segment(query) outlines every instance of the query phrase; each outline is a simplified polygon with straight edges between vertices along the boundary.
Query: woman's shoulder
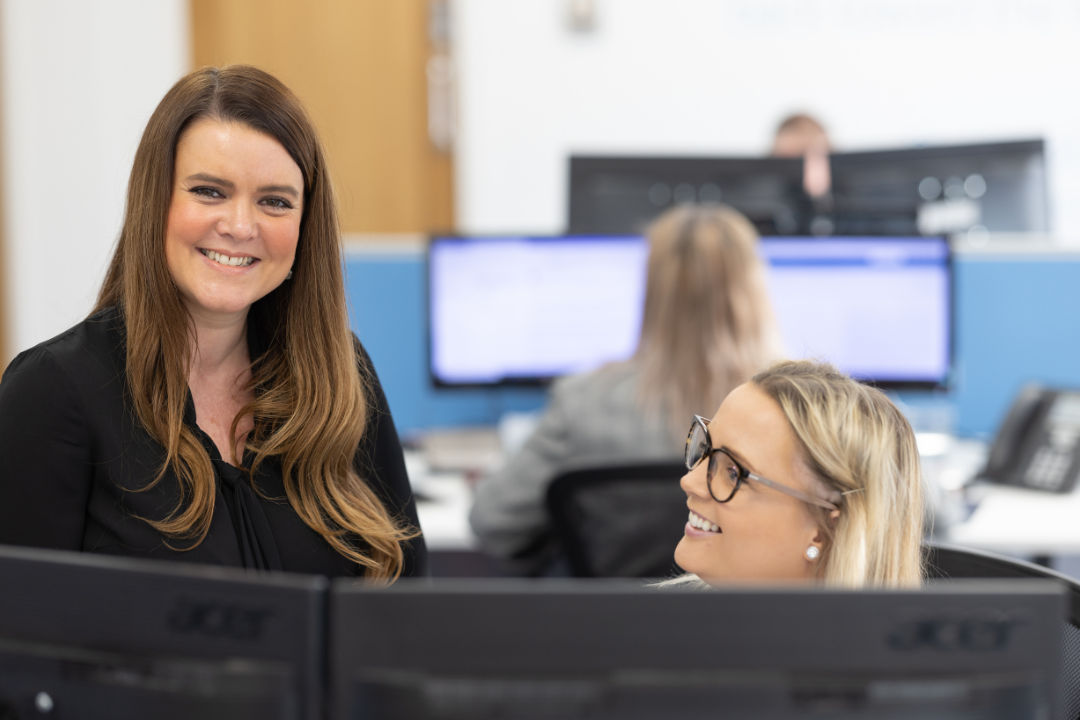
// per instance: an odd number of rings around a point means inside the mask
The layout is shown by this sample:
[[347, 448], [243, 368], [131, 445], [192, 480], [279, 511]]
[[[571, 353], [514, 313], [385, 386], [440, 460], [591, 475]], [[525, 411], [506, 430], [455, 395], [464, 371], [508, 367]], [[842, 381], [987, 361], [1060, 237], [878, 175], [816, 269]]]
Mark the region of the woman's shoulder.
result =
[[564, 376], [553, 383], [551, 393], [553, 399], [565, 402], [578, 402], [586, 404], [594, 404], [601, 399], [629, 401], [636, 395], [638, 372], [637, 366], [632, 362], [612, 363], [586, 373]]
[[29, 373], [44, 368], [61, 368], [76, 377], [84, 377], [96, 370], [116, 374], [118, 361], [122, 365], [126, 351], [124, 343], [123, 322], [121, 314], [116, 308], [111, 307], [102, 310], [56, 336], [20, 353], [12, 362], [4, 374], [5, 378]]

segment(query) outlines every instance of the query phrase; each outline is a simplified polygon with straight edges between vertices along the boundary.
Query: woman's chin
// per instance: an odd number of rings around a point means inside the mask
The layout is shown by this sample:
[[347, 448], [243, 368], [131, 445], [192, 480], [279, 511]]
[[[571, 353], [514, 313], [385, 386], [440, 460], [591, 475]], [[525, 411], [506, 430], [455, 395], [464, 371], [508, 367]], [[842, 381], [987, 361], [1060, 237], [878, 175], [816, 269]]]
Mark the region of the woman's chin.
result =
[[225, 318], [245, 314], [254, 302], [249, 298], [218, 298], [201, 298], [189, 299], [187, 303], [189, 311], [194, 315], [200, 317], [216, 317]]
[[688, 547], [688, 542], [685, 536], [680, 541], [675, 550], [674, 555], [674, 561], [683, 571], [696, 574], [700, 574], [700, 563], [699, 559], [695, 558], [695, 554], [692, 549]]

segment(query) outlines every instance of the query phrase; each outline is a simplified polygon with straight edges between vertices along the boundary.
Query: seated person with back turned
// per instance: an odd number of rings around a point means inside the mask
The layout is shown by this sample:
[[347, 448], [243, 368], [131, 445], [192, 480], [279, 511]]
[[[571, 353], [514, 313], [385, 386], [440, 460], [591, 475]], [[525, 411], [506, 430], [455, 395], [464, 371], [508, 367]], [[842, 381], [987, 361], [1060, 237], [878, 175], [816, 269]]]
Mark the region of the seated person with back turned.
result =
[[164, 97], [149, 121], [139, 145], [129, 183], [124, 225], [93, 314], [70, 330], [17, 356], [0, 384], [0, 543], [333, 576], [362, 576], [378, 583], [426, 572], [426, 554], [396, 432], [375, 372], [348, 324], [336, 210], [325, 155], [312, 124], [296, 97], [275, 78], [250, 66], [199, 69], [179, 81]]
[[923, 577], [921, 551], [923, 514], [920, 460], [912, 429], [900, 411], [881, 391], [856, 382], [830, 365], [805, 360], [781, 362], [761, 372], [729, 394], [711, 420], [695, 417], [686, 444], [687, 473], [680, 482], [688, 497], [689, 519], [675, 553], [676, 563], [689, 573], [660, 586], [721, 584], [726, 581], [811, 580], [842, 588], [917, 586]]
[[747, 219], [730, 207], [686, 206], [676, 207], [658, 218], [648, 232], [650, 249], [643, 319], [638, 349], [630, 360], [608, 365], [587, 374], [562, 378], [553, 385], [548, 405], [534, 434], [504, 468], [478, 483], [470, 521], [485, 550], [524, 573], [534, 572], [554, 555], [544, 497], [553, 478], [576, 467], [674, 460], [681, 456], [687, 418], [718, 405], [730, 390], [780, 355], [779, 335], [766, 292], [763, 266], [756, 252], [757, 233]]

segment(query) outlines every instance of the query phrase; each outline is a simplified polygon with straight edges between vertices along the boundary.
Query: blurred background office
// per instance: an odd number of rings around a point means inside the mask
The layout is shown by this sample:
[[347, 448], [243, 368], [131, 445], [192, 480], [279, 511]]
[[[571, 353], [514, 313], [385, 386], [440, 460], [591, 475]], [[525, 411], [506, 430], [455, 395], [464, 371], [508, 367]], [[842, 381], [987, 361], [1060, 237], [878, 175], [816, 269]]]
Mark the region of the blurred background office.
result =
[[[528, 416], [544, 404], [542, 387], [438, 388], [430, 382], [428, 357], [424, 240], [431, 233], [561, 233], [567, 228], [571, 155], [767, 156], [781, 120], [805, 112], [827, 127], [832, 150], [845, 152], [1034, 139], [1045, 140], [1046, 230], [1035, 237], [993, 239], [982, 231], [955, 239], [955, 358], [948, 389], [900, 396], [919, 429], [988, 440], [1024, 382], [1080, 386], [1080, 330], [1074, 319], [1080, 298], [1080, 157], [1080, 103], [1071, 87], [1080, 70], [1080, 5], [1062, 0], [515, 0], [98, 0], [0, 0], [0, 137], [3, 291], [0, 295], [0, 354], [4, 359], [60, 332], [88, 314], [119, 228], [126, 182], [138, 136], [156, 102], [181, 75], [194, 67], [241, 62], [259, 65], [287, 82], [309, 108], [326, 142], [341, 203], [354, 326], [373, 356], [401, 433], [427, 452], [413, 455], [411, 471], [432, 504], [424, 528], [447, 536], [446, 548], [470, 549], [465, 485], [437, 482], [440, 467], [484, 472], [528, 431]], [[501, 445], [488, 428], [500, 426]]]
[[826, 124], [835, 148], [848, 150], [1045, 137], [1052, 228], [1060, 237], [1080, 237], [1080, 166], [1080, 103], [1069, 89], [1080, 63], [1072, 49], [1080, 35], [1080, 7], [1067, 1], [888, 0], [854, 4], [845, 0], [566, 0], [312, 1], [104, 0], [90, 4], [66, 0], [3, 0], [2, 9], [4, 217], [5, 241], [5, 355], [66, 329], [86, 312], [118, 228], [126, 175], [139, 133], [154, 103], [180, 74], [197, 65], [243, 61], [261, 65], [285, 79], [309, 105], [326, 136], [343, 202], [345, 232], [400, 237], [434, 230], [560, 232], [566, 216], [566, 157], [573, 152], [721, 155], [766, 154], [778, 122], [793, 111], [807, 111]]

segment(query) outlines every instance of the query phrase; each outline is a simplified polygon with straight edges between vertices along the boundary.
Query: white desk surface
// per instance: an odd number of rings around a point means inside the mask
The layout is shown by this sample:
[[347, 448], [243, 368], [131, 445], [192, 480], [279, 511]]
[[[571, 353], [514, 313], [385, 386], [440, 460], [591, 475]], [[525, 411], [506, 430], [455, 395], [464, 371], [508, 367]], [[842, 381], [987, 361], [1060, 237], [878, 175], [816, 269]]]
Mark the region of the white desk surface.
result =
[[982, 495], [972, 515], [965, 521], [950, 528], [944, 538], [953, 544], [1002, 553], [1021, 555], [1080, 555], [1080, 493], [1074, 492], [1065, 495], [1008, 487], [975, 488], [973, 493]]
[[[968, 440], [920, 436], [924, 473], [930, 486], [937, 517], [935, 537], [939, 540], [967, 547], [1015, 555], [1080, 555], [1080, 491], [1064, 495], [1007, 487], [991, 486], [963, 489], [963, 485], [981, 469], [986, 450], [985, 444]], [[472, 489], [463, 472], [431, 472], [419, 451], [407, 451], [406, 460], [415, 491], [424, 498], [417, 503], [419, 518], [429, 550], [441, 551], [479, 550], [479, 545], [467, 522], [472, 500]], [[976, 506], [967, 518], [967, 507]]]
[[428, 550], [445, 551], [476, 550], [480, 546], [468, 523], [468, 514], [472, 504], [472, 491], [463, 472], [431, 472], [419, 451], [406, 451], [406, 463], [413, 489], [421, 498], [417, 503], [418, 516]]

